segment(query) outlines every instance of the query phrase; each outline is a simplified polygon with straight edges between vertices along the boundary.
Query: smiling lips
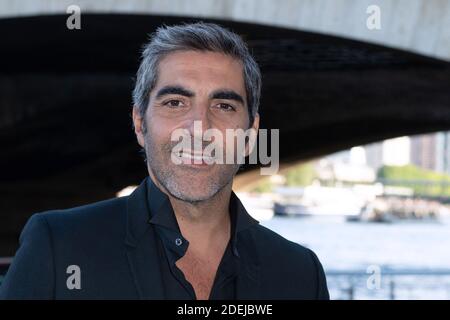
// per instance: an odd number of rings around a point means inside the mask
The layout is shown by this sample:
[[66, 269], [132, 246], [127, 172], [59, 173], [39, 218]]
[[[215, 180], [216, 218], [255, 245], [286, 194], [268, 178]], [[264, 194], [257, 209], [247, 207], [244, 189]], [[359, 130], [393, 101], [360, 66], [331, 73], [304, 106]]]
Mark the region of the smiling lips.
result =
[[181, 151], [175, 154], [178, 158], [180, 158], [183, 164], [187, 164], [195, 166], [205, 166], [213, 164], [215, 158], [207, 155], [205, 155], [202, 153], [185, 151], [181, 150]]

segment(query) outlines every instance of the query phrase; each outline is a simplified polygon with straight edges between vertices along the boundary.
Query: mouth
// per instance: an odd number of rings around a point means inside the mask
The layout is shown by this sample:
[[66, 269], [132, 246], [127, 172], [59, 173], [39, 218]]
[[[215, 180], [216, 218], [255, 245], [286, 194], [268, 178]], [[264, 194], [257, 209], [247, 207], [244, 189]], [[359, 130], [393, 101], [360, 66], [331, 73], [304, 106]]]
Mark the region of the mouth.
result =
[[214, 162], [215, 158], [207, 155], [205, 155], [202, 153], [186, 151], [181, 150], [181, 151], [174, 153], [173, 154], [182, 161], [182, 164], [201, 167], [211, 166]]

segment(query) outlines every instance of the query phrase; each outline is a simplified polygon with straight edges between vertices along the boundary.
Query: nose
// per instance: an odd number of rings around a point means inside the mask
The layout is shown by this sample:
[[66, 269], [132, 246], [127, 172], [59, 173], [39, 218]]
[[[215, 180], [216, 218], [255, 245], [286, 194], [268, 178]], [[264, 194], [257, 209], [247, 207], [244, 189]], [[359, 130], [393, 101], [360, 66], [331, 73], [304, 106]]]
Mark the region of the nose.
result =
[[204, 102], [195, 104], [192, 109], [188, 130], [192, 137], [196, 140], [203, 140], [203, 136], [205, 131], [211, 128], [211, 125], [209, 117], [209, 106], [206, 101]]

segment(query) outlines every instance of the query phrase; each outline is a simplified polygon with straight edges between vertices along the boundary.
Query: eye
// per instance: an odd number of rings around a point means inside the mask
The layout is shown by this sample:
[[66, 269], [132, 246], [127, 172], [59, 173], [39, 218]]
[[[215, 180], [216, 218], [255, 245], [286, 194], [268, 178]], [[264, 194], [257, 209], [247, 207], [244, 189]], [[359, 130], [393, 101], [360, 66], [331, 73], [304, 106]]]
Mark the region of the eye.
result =
[[236, 109], [235, 107], [229, 104], [225, 103], [220, 103], [216, 105], [216, 107], [224, 111], [235, 111]]
[[171, 108], [178, 108], [183, 106], [184, 105], [182, 101], [173, 99], [168, 101], [167, 101], [163, 103], [163, 105], [168, 107]]

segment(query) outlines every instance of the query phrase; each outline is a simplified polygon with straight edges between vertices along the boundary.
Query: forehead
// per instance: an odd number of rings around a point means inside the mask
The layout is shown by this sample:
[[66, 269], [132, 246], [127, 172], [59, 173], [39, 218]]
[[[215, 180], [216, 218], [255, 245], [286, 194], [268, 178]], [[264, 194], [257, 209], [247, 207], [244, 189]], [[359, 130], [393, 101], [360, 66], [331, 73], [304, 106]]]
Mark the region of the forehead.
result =
[[212, 91], [218, 87], [232, 89], [245, 95], [245, 89], [243, 73], [243, 66], [241, 61], [230, 56], [221, 53], [205, 51], [177, 51], [167, 55], [160, 60], [158, 67], [158, 74], [156, 87], [172, 84], [176, 84], [190, 87], [195, 89], [195, 86], [200, 86], [205, 89], [210, 88]]

